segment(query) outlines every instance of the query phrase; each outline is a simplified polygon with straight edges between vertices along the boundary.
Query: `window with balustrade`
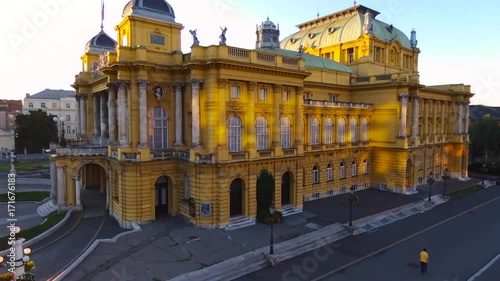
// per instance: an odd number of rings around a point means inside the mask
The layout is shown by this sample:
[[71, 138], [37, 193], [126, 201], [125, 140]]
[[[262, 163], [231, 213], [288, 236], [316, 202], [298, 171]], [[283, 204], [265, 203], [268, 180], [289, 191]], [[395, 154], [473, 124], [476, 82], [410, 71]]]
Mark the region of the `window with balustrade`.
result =
[[241, 152], [242, 148], [241, 144], [242, 142], [242, 123], [241, 119], [237, 116], [232, 116], [229, 118], [228, 127], [229, 132], [228, 136], [229, 150], [231, 152]]
[[331, 118], [326, 118], [325, 121], [324, 125], [325, 137], [325, 141], [324, 139], [325, 144], [332, 144], [333, 142], [333, 135], [334, 129], [333, 122]]
[[339, 143], [345, 143], [346, 141], [346, 122], [344, 118], [340, 118], [338, 121], [338, 136], [337, 138]]
[[259, 116], [256, 121], [256, 130], [257, 146], [257, 150], [266, 150], [268, 147], [268, 127], [267, 120], [264, 116]]
[[290, 148], [291, 146], [291, 140], [290, 123], [290, 119], [287, 117], [281, 117], [280, 120], [280, 139], [282, 148]]
[[156, 150], [162, 150], [168, 148], [168, 114], [166, 110], [161, 106], [154, 106], [152, 113], [152, 138], [151, 149]]
[[312, 145], [319, 144], [319, 136], [320, 132], [319, 121], [316, 117], [312, 117], [310, 120], [310, 142]]
[[356, 143], [358, 140], [358, 123], [356, 118], [351, 118], [350, 123], [350, 140], [352, 143]]

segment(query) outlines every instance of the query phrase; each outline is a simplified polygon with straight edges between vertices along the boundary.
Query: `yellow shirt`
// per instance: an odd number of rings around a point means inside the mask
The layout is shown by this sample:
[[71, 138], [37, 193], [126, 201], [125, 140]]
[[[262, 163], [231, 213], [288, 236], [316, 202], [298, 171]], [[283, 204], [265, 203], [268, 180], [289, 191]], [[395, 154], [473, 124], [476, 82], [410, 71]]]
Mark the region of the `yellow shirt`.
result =
[[428, 262], [428, 253], [426, 251], [422, 251], [420, 254], [420, 261], [426, 263]]

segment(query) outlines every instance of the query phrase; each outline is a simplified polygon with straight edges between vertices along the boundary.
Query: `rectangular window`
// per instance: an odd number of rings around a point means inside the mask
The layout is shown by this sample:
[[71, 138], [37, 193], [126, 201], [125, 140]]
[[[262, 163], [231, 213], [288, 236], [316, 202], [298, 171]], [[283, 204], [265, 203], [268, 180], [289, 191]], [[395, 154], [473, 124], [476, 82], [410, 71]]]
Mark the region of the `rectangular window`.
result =
[[346, 191], [346, 187], [342, 187], [341, 189], [340, 187], [340, 191], [341, 193], [345, 193]]
[[315, 192], [314, 194], [313, 192], [313, 197], [316, 198], [320, 198], [320, 193], [319, 192]]
[[66, 108], [69, 109], [71, 108], [70, 103], [66, 103]]
[[240, 97], [240, 86], [234, 85], [232, 86], [231, 87], [231, 98], [234, 99], [239, 99]]
[[66, 115], [66, 120], [64, 121], [71, 121], [71, 115]]
[[151, 34], [150, 35], [150, 43], [152, 44], [161, 45], [165, 45], [165, 37], [161, 35]]
[[349, 63], [353, 63], [355, 60], [354, 52], [354, 48], [348, 48], [347, 51], [347, 62]]
[[325, 53], [324, 56], [324, 58], [330, 59], [330, 53]]
[[319, 173], [318, 169], [313, 169], [313, 183], [318, 183], [319, 181]]
[[330, 97], [330, 101], [332, 102], [336, 102], [337, 100], [336, 96], [331, 95]]
[[334, 193], [333, 189], [331, 189], [327, 191], [328, 196], [329, 195], [333, 195]]
[[33, 103], [31, 102], [29, 102], [28, 106], [29, 108], [33, 108]]
[[283, 90], [283, 101], [285, 102], [289, 102], [290, 100], [290, 92], [289, 90], [285, 90], [284, 92]]
[[46, 108], [46, 106], [44, 102], [41, 103], [41, 108]]
[[57, 108], [57, 103], [52, 103], [52, 108]]
[[374, 47], [374, 61], [379, 62], [383, 62], [383, 48], [379, 47]]
[[327, 168], [327, 180], [332, 180], [333, 178], [333, 174], [332, 167], [330, 164]]
[[259, 93], [259, 100], [262, 101], [266, 101], [267, 99], [267, 89], [265, 88], [260, 88]]

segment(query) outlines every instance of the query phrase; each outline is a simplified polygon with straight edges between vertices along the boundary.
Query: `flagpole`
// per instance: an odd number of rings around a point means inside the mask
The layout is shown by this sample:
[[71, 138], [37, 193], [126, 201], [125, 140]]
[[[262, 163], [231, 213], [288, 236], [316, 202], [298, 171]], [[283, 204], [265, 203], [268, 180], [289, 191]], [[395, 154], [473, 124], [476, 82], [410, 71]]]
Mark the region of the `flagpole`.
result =
[[104, 0], [101, 0], [101, 30], [103, 30], [104, 13]]

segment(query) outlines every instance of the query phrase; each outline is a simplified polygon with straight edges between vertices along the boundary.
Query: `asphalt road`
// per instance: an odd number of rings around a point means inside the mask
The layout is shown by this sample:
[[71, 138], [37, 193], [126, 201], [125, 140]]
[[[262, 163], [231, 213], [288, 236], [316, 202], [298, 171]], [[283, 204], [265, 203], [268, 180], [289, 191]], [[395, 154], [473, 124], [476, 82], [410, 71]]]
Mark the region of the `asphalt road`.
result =
[[[237, 279], [241, 281], [256, 280], [271, 280], [294, 281], [311, 280], [402, 281], [420, 280], [445, 281], [465, 281], [479, 270], [500, 252], [500, 244], [497, 240], [500, 236], [500, 187], [496, 186], [439, 206], [428, 212], [411, 217], [383, 227], [377, 231], [343, 239], [327, 246], [292, 259], [272, 268], [267, 268]], [[426, 276], [420, 276], [418, 254], [423, 247], [428, 248], [430, 257], [429, 270]], [[492, 267], [476, 280], [483, 281], [497, 281], [500, 268]], [[499, 199], [472, 210], [470, 209], [498, 197]], [[325, 274], [337, 269], [337, 274], [324, 278]], [[404, 239], [408, 239], [392, 247], [390, 246]], [[371, 254], [375, 254], [370, 258], [362, 259]], [[360, 262], [348, 266], [347, 265], [356, 261]], [[449, 218], [461, 214], [453, 219]], [[379, 251], [387, 247], [385, 251]]]

